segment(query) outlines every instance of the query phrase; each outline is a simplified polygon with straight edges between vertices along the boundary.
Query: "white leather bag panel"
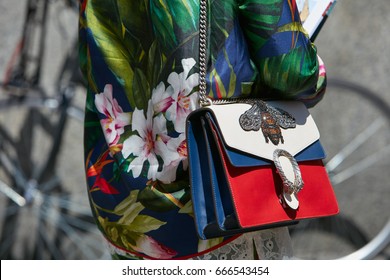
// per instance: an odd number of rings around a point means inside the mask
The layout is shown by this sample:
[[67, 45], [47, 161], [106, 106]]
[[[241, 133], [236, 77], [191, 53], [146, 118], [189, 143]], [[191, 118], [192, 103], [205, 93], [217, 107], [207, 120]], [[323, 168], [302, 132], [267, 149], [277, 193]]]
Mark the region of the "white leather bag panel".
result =
[[246, 131], [242, 129], [239, 123], [240, 116], [246, 111], [251, 108], [251, 104], [241, 103], [218, 105], [212, 105], [207, 107], [213, 111], [215, 115], [224, 138], [225, 143], [229, 146], [253, 155], [273, 161], [273, 153], [275, 149], [283, 149], [294, 156], [312, 144], [320, 138], [319, 131], [313, 119], [305, 105], [303, 103], [294, 101], [267, 101], [267, 104], [284, 110], [291, 114], [296, 120], [296, 128], [280, 129], [284, 140], [282, 144], [280, 140], [278, 145], [274, 145], [270, 140], [267, 144], [261, 128], [257, 131]]

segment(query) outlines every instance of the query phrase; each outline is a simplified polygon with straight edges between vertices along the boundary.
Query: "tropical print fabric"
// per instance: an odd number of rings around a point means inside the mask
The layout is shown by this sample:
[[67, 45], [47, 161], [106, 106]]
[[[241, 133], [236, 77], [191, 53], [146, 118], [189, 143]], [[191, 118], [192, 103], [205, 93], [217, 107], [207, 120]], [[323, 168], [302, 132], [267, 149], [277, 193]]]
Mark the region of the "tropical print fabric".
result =
[[[185, 121], [188, 114], [198, 107], [199, 0], [80, 0], [80, 24], [79, 35], [80, 65], [88, 85], [87, 90], [84, 143], [87, 186], [91, 208], [98, 227], [111, 245], [126, 253], [128, 258], [149, 259], [172, 259], [189, 258], [201, 255], [229, 242], [236, 237], [203, 241], [198, 239], [195, 231], [191, 205], [185, 132]], [[209, 26], [207, 83], [209, 96], [216, 99], [244, 96], [279, 99], [298, 99], [312, 106], [321, 99], [325, 88], [325, 72], [318, 58], [315, 46], [311, 43], [302, 27], [294, 0], [210, 0], [208, 6]]]

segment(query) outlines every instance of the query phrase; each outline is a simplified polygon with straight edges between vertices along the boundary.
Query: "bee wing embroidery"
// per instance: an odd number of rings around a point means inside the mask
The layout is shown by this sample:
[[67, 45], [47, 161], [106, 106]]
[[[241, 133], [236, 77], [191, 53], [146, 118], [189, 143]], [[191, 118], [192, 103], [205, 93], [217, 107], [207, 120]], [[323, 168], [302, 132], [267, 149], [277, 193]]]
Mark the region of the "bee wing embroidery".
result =
[[295, 128], [296, 126], [296, 121], [294, 117], [289, 113], [284, 110], [280, 109], [281, 108], [274, 107], [267, 105], [268, 112], [276, 119], [278, 125], [283, 128], [286, 129], [291, 128]]
[[262, 120], [261, 119], [261, 114], [262, 112], [260, 107], [258, 103], [256, 102], [254, 103], [253, 103], [251, 108], [246, 111], [240, 116], [239, 120], [240, 126], [241, 126], [243, 130], [248, 131], [257, 131], [260, 129]]

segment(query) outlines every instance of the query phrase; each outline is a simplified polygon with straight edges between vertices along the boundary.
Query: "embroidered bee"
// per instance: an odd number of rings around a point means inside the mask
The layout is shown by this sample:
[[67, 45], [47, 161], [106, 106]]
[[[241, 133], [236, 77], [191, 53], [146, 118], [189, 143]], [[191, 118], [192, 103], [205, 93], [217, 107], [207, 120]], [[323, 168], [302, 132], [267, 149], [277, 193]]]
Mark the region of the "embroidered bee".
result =
[[261, 128], [263, 134], [265, 138], [266, 144], [270, 141], [275, 145], [279, 145], [279, 142], [284, 143], [284, 140], [281, 129], [296, 128], [296, 123], [295, 118], [287, 112], [279, 108], [273, 107], [269, 105], [265, 102], [261, 100], [256, 100], [251, 102], [252, 106], [249, 110], [245, 111], [239, 118], [239, 122], [242, 128], [246, 131], [257, 131]]

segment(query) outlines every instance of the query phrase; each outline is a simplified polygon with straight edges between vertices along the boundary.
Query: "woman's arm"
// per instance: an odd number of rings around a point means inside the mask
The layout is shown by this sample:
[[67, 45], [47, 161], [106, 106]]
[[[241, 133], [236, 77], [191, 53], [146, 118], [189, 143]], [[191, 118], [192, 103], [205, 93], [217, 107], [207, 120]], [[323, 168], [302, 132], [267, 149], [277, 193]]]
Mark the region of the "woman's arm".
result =
[[253, 92], [261, 93], [261, 97], [266, 97], [276, 99], [294, 99], [303, 101], [308, 106], [313, 106], [320, 100], [323, 95], [326, 84], [326, 76], [323, 64], [317, 54], [317, 50], [315, 46], [309, 39], [301, 23], [298, 10], [294, 0], [239, 0], [239, 20], [249, 47], [251, 58], [257, 70], [258, 74]]

